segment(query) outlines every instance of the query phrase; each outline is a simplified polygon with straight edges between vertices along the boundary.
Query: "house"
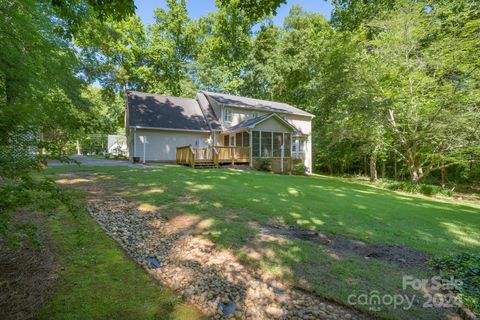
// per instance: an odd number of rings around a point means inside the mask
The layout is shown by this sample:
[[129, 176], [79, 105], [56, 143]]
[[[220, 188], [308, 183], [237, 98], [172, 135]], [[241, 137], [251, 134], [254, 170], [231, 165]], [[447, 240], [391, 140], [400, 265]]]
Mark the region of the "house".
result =
[[271, 158], [274, 171], [288, 171], [294, 163], [303, 162], [310, 173], [312, 169], [312, 150], [311, 127], [312, 114], [284, 103], [249, 98], [225, 94], [202, 91], [193, 99], [163, 96], [138, 92], [127, 92], [126, 97], [126, 133], [130, 159], [137, 158], [141, 161], [150, 161], [173, 162], [195, 165], [206, 165], [228, 163], [244, 163], [253, 166], [258, 158]]
[[128, 154], [127, 141], [126, 136], [122, 135], [108, 135], [107, 140], [107, 152], [110, 154], [117, 156], [123, 156]]

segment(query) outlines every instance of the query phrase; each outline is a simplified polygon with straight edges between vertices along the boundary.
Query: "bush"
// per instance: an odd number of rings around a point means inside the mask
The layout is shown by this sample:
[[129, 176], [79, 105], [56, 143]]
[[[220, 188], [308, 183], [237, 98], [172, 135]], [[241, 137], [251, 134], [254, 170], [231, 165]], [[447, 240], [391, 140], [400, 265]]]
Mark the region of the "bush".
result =
[[10, 217], [18, 208], [26, 208], [32, 211], [51, 213], [63, 202], [65, 201], [64, 196], [60, 189], [53, 180], [45, 178], [35, 179], [30, 176], [25, 176], [14, 180], [6, 180], [0, 186], [0, 220], [0, 237], [5, 239], [11, 244], [15, 246], [19, 246], [22, 240], [35, 241], [36, 235], [36, 231], [33, 225], [22, 223], [15, 223], [11, 221]]
[[394, 181], [386, 179], [380, 179], [379, 182], [380, 185], [390, 190], [407, 192], [414, 193], [419, 193], [427, 195], [437, 195], [452, 196], [453, 192], [448, 189], [433, 185], [416, 183], [404, 181]]
[[461, 281], [461, 284], [453, 289], [458, 293], [464, 305], [479, 317], [480, 313], [480, 255], [468, 253], [457, 254], [434, 259], [429, 263], [435, 268], [441, 271], [441, 276], [443, 280], [448, 281], [453, 277], [457, 281]]
[[303, 164], [305, 163], [299, 163], [295, 165], [294, 164], [293, 174], [298, 175], [306, 175], [307, 169], [307, 167]]
[[268, 172], [272, 171], [272, 159], [270, 158], [258, 158], [255, 163], [255, 168], [260, 171], [268, 171]]

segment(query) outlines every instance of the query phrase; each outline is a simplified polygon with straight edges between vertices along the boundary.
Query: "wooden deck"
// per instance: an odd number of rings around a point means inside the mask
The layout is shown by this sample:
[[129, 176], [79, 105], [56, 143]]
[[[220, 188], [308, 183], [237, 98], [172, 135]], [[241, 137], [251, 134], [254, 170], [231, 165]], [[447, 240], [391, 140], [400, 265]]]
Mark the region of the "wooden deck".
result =
[[229, 147], [219, 146], [207, 148], [197, 148], [190, 146], [184, 146], [176, 148], [176, 160], [177, 164], [181, 164], [199, 168], [218, 167], [223, 164], [248, 164], [250, 161], [250, 147]]

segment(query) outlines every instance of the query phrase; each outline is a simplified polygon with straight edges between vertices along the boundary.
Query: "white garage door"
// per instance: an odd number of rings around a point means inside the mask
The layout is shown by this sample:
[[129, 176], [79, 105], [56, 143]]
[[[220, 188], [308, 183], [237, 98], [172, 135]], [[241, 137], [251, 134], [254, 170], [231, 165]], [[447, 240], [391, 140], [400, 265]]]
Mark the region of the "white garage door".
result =
[[136, 137], [135, 142], [135, 157], [140, 157], [143, 161], [144, 153], [145, 152], [146, 161], [176, 161], [176, 148], [183, 146], [190, 145], [194, 146], [198, 143], [205, 146], [210, 135], [209, 133], [186, 132], [172, 131], [139, 130], [138, 130], [134, 133]]

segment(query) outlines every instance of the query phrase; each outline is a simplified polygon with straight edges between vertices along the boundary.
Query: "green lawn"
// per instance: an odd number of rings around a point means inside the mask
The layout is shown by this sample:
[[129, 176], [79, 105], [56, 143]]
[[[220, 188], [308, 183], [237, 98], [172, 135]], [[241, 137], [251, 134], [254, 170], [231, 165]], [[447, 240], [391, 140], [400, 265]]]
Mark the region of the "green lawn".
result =
[[38, 318], [45, 319], [199, 319], [203, 317], [198, 310], [184, 303], [182, 299], [166, 288], [163, 288], [155, 281], [139, 266], [125, 254], [123, 250], [91, 219], [82, 206], [78, 206], [77, 210], [72, 211], [67, 208], [62, 208], [49, 218], [51, 235], [56, 247], [60, 269], [53, 297], [42, 309]]
[[[424, 268], [413, 267], [408, 269], [376, 260], [353, 256], [331, 256], [322, 246], [299, 240], [265, 243], [258, 249], [261, 257], [254, 259], [245, 253], [252, 248], [257, 230], [248, 225], [252, 220], [261, 223], [278, 222], [366, 241], [372, 243], [395, 244], [424, 251], [434, 255], [440, 255], [465, 251], [480, 252], [480, 206], [475, 204], [465, 204], [397, 193], [346, 180], [321, 176], [308, 177], [275, 175], [251, 171], [221, 170], [199, 170], [175, 166], [160, 166], [153, 169], [146, 170], [123, 167], [54, 168], [45, 171], [51, 173], [74, 170], [105, 172], [105, 181], [116, 185], [120, 193], [146, 206], [162, 206], [163, 211], [171, 215], [187, 213], [200, 215], [204, 220], [202, 232], [220, 246], [230, 248], [247, 262], [270, 271], [302, 287], [332, 299], [345, 303], [350, 293], [364, 293], [372, 290], [392, 294], [401, 291], [402, 275], [411, 275], [427, 278], [429, 271]], [[377, 313], [382, 316], [409, 318], [431, 318], [439, 312], [416, 307], [415, 311], [394, 310], [387, 308]]]

